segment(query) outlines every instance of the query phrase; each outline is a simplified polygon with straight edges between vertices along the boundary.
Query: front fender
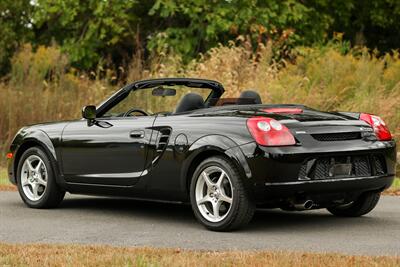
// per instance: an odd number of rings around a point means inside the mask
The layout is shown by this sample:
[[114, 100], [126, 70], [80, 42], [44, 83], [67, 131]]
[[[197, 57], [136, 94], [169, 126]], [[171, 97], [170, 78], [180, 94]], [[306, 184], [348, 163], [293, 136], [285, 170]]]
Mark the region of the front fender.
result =
[[[25, 150], [28, 148], [36, 145], [42, 147], [49, 156], [54, 166], [56, 172], [59, 173], [58, 165], [54, 163], [57, 162], [57, 157], [56, 153], [55, 148], [49, 136], [42, 130], [26, 128], [22, 128], [17, 134], [12, 142], [10, 146], [10, 151], [13, 155], [12, 159], [8, 159], [8, 172], [9, 180], [14, 184], [16, 184], [16, 177], [15, 173], [18, 165], [19, 160]], [[59, 177], [59, 175], [56, 176]]]

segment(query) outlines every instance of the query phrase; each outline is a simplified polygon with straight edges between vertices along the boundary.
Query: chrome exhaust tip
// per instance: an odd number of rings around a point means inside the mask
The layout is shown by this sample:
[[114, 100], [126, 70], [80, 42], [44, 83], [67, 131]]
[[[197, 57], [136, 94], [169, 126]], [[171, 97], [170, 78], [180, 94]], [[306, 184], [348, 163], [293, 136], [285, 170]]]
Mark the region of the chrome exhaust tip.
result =
[[304, 208], [308, 210], [309, 209], [311, 209], [314, 205], [314, 204], [312, 200], [306, 200], [308, 201], [304, 202], [303, 207], [304, 205]]
[[314, 202], [311, 200], [306, 200], [305, 202], [299, 203], [294, 203], [293, 206], [296, 210], [307, 210], [311, 209], [314, 205]]

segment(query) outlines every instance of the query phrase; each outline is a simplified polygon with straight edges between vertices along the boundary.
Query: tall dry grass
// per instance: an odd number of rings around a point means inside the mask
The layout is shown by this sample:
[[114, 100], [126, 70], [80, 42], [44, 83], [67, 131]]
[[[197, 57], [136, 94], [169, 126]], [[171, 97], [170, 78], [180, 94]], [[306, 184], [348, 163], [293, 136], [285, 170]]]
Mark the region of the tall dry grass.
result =
[[374, 53], [370, 53], [365, 49], [355, 49], [343, 55], [340, 44], [331, 44], [321, 48], [298, 48], [295, 62], [274, 62], [272, 48], [260, 46], [257, 54], [252, 53], [253, 49], [247, 45], [239, 46], [219, 47], [211, 50], [202, 60], [194, 62], [182, 72], [187, 76], [196, 76], [219, 80], [223, 83], [227, 91], [227, 96], [238, 96], [243, 89], [253, 89], [259, 92], [264, 103], [288, 103], [303, 104], [318, 109], [328, 111], [345, 111], [366, 112], [379, 115], [386, 121], [395, 137], [400, 140], [400, 60], [398, 52], [381, 57], [377, 57]]
[[299, 48], [296, 63], [286, 63], [283, 69], [271, 60], [272, 54], [270, 47], [263, 47], [257, 56], [253, 56], [246, 47], [238, 47], [232, 46], [213, 49], [204, 60], [196, 63], [184, 73], [189, 76], [199, 76], [219, 80], [223, 82], [227, 90], [227, 95], [238, 96], [241, 90], [248, 88], [253, 88], [261, 94], [264, 103], [293, 103], [304, 104], [314, 108], [330, 111], [361, 111], [379, 114], [388, 122], [391, 129], [395, 134], [400, 134], [400, 63], [399, 54], [387, 55], [382, 58], [378, 58], [365, 50], [353, 51], [355, 53], [341, 54], [340, 49], [334, 46], [323, 49], [309, 48]]
[[[66, 56], [62, 54], [58, 48], [54, 47], [39, 47], [34, 53], [30, 45], [26, 45], [14, 57], [12, 61], [12, 71], [7, 80], [0, 83], [0, 151], [3, 155], [13, 137], [18, 129], [24, 125], [37, 123], [41, 122], [79, 118], [79, 113], [83, 105], [93, 103], [97, 103], [108, 94], [110, 94], [113, 88], [104, 80], [99, 81], [83, 75], [78, 75], [73, 71], [65, 72], [68, 68], [68, 60]], [[4, 156], [1, 156], [0, 165], [4, 162]]]
[[[298, 48], [295, 62], [274, 61], [272, 45], [267, 46], [259, 45], [256, 54], [250, 44], [244, 42], [239, 45], [233, 44], [212, 49], [205, 55], [187, 65], [183, 65], [179, 57], [172, 55], [161, 55], [154, 57], [145, 64], [140, 56], [134, 57], [129, 69], [124, 74], [129, 81], [152, 77], [198, 77], [218, 80], [223, 83], [226, 89], [226, 96], [238, 96], [243, 89], [254, 89], [260, 93], [265, 103], [299, 103], [323, 110], [361, 111], [378, 114], [382, 116], [398, 139], [400, 134], [400, 61], [398, 53], [381, 57], [362, 49], [352, 50], [344, 55], [339, 43], [317, 48]], [[113, 71], [100, 69], [96, 72], [82, 75], [68, 66], [68, 57], [63, 55], [57, 47], [40, 47], [35, 51], [27, 44], [14, 57], [12, 63], [12, 71], [7, 80], [0, 83], [0, 151], [4, 153], [15, 132], [22, 126], [39, 122], [79, 118], [81, 107], [87, 104], [97, 104], [121, 85], [111, 85], [115, 79]], [[4, 164], [4, 156], [0, 162]]]

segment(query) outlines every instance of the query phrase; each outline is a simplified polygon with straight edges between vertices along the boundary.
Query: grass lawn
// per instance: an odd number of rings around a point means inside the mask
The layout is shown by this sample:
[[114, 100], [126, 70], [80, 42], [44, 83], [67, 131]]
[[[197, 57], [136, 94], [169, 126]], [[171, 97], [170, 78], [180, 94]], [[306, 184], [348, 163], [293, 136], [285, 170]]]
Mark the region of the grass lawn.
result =
[[0, 265], [3, 266], [400, 266], [400, 257], [351, 256], [331, 253], [278, 252], [234, 251], [222, 252], [200, 251], [190, 251], [175, 249], [133, 248], [113, 247], [109, 246], [65, 245], [27, 244], [0, 244]]
[[397, 177], [394, 182], [391, 188], [396, 189], [398, 189], [399, 191], [400, 187], [400, 178], [398, 177]]
[[400, 177], [397, 177], [394, 181], [394, 182], [391, 187], [387, 190], [385, 192], [391, 195], [393, 195], [400, 196]]
[[0, 184], [5, 184], [9, 183], [7, 175], [7, 171], [6, 168], [4, 168], [0, 167]]
[[7, 169], [3, 167], [0, 167], [0, 186], [5, 185], [9, 185], [10, 183], [8, 179], [7, 173]]
[[9, 191], [12, 190], [16, 190], [16, 187], [9, 182], [7, 173], [7, 169], [3, 167], [0, 167], [0, 191], [3, 190]]

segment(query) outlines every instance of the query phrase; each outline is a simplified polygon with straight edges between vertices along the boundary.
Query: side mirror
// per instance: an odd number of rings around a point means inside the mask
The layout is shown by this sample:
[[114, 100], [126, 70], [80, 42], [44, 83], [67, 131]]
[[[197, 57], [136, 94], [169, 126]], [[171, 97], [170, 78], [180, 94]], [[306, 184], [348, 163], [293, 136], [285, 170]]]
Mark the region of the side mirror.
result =
[[82, 117], [89, 120], [95, 120], [96, 118], [96, 106], [91, 105], [83, 107], [82, 112]]

